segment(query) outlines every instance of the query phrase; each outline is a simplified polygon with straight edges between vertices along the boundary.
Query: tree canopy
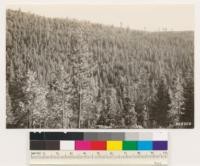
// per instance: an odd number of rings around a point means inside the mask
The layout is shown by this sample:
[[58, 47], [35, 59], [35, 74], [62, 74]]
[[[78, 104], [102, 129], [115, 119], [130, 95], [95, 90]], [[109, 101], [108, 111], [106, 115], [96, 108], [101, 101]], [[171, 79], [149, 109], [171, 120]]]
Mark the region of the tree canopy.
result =
[[[190, 128], [194, 126], [194, 83], [193, 79], [194, 67], [194, 33], [190, 31], [178, 32], [155, 32], [139, 31], [116, 27], [68, 19], [50, 18], [43, 17], [32, 14], [19, 11], [7, 10], [6, 17], [6, 51], [7, 113], [7, 127], [22, 128], [149, 128], [168, 127], [173, 128], [186, 127]], [[183, 122], [190, 125], [185, 126]]]

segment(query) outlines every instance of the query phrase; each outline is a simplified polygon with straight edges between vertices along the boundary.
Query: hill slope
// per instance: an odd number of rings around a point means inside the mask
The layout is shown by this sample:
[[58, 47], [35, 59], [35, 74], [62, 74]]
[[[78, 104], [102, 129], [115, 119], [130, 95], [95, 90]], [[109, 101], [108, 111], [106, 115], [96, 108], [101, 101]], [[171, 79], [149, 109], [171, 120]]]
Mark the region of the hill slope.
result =
[[[166, 127], [193, 127], [194, 103], [193, 71], [194, 59], [194, 32], [146, 32], [114, 27], [67, 19], [57, 19], [47, 18], [19, 11], [7, 10], [6, 47], [7, 105], [7, 126], [21, 128], [97, 128], [101, 127], [116, 128], [137, 128], [140, 126], [147, 128]], [[186, 126], [180, 126], [181, 122], [187, 122]]]

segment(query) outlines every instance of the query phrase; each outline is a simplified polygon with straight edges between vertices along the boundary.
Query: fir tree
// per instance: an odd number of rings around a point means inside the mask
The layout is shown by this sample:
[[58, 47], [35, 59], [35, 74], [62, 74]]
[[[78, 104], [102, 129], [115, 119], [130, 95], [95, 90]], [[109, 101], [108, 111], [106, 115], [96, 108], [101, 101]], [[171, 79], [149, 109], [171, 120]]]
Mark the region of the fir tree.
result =
[[177, 127], [175, 126], [182, 127], [177, 123], [180, 123], [180, 119], [183, 113], [184, 109], [183, 104], [184, 106], [184, 95], [183, 97], [184, 90], [183, 88], [181, 79], [178, 77], [177, 77], [173, 87], [174, 88], [169, 91], [169, 92], [171, 100], [171, 102], [169, 106], [170, 106], [170, 110], [168, 112], [169, 122], [171, 127]]
[[184, 98], [183, 113], [180, 119], [182, 122], [186, 122], [188, 124], [189, 122], [189, 125], [184, 127], [189, 128], [193, 128], [194, 126], [194, 83], [192, 78], [190, 78], [191, 76], [190, 72], [187, 76], [188, 77], [188, 81], [186, 83], [184, 87], [184, 92], [183, 96]]
[[168, 93], [168, 91], [165, 85], [163, 80], [162, 79], [159, 83], [159, 84], [155, 100], [153, 102], [151, 108], [150, 117], [152, 121], [156, 122], [158, 128], [159, 127], [167, 127], [168, 125], [168, 120], [167, 122], [168, 117], [168, 113], [170, 101], [170, 97]]

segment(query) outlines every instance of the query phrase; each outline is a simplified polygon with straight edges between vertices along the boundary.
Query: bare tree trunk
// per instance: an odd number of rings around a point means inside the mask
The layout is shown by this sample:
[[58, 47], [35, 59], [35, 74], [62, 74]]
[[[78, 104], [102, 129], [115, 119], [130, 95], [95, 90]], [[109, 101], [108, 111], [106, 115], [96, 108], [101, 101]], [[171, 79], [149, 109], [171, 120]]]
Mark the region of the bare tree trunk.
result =
[[62, 91], [62, 103], [63, 107], [62, 112], [62, 128], [66, 127], [64, 124], [64, 119], [65, 121], [64, 114], [64, 95]]
[[81, 99], [80, 101], [81, 98], [80, 93], [80, 89], [79, 91], [79, 106], [78, 119], [78, 128], [81, 128]]

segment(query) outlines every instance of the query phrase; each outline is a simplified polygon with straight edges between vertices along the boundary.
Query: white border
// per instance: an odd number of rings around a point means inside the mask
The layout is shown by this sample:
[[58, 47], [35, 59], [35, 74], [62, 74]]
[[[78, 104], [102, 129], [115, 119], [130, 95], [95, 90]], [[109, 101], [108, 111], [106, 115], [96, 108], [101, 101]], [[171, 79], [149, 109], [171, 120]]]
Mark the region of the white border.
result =
[[[29, 165], [29, 157], [28, 148], [29, 142], [28, 135], [28, 131], [65, 131], [63, 132], [72, 131], [84, 131], [77, 129], [57, 129], [59, 130], [53, 129], [13, 129], [5, 130], [6, 123], [5, 118], [6, 118], [5, 107], [6, 109], [5, 96], [5, 5], [12, 3], [25, 3], [23, 4], [31, 3], [46, 4], [46, 3], [51, 4], [59, 3], [72, 4], [87, 4], [91, 5], [98, 4], [144, 4], [148, 3], [171, 4], [195, 4], [196, 8], [195, 15], [195, 81], [195, 130], [179, 129], [152, 129], [128, 130], [129, 132], [134, 131], [140, 132], [149, 131], [147, 132], [167, 131], [172, 132], [169, 136], [169, 165], [178, 166], [199, 166], [200, 160], [199, 156], [200, 152], [200, 144], [196, 144], [200, 139], [200, 118], [199, 114], [200, 104], [200, 86], [200, 0], [56, 0], [0, 0], [0, 64], [1, 68], [0, 73], [0, 140], [1, 138], [0, 147], [1, 147], [0, 154], [0, 161], [1, 165], [10, 166], [22, 166]], [[113, 130], [118, 131], [128, 132], [125, 128], [124, 130]], [[106, 130], [100, 129], [98, 131], [104, 131]], [[13, 143], [13, 139], [15, 140]], [[96, 131], [98, 130], [91, 130]]]
[[199, 70], [200, 64], [200, 60], [199, 56], [200, 52], [199, 42], [200, 32], [200, 19], [196, 18], [200, 16], [200, 10], [196, 10], [200, 8], [200, 1], [194, 0], [72, 0], [74, 1], [66, 0], [42, 0], [44, 1], [38, 0], [9, 0], [1, 2], [0, 8], [1, 10], [1, 15], [0, 17], [3, 21], [0, 27], [0, 47], [1, 45], [0, 52], [0, 65], [2, 68], [0, 74], [0, 100], [0, 129], [6, 129], [6, 102], [5, 98], [6, 98], [5, 88], [6, 84], [5, 79], [6, 74], [5, 73], [6, 64], [5, 57], [5, 27], [6, 23], [5, 18], [5, 13], [6, 5], [13, 4], [70, 4], [75, 4], [100, 5], [104, 4], [107, 5], [120, 4], [118, 5], [137, 4], [194, 4], [196, 8], [195, 13], [195, 71], [195, 76], [194, 80], [195, 84], [195, 129], [105, 129], [49, 129], [7, 129], [9, 130], [13, 130], [40, 131], [66, 131], [64, 132], [71, 131], [96, 131], [101, 132], [106, 131], [119, 132], [117, 131], [126, 132], [131, 132], [135, 131], [140, 132], [158, 132], [162, 131], [177, 132], [177, 131], [182, 132], [189, 132], [188, 133], [195, 131], [200, 130], [199, 112], [197, 111], [200, 105], [199, 103], [200, 97], [200, 86], [196, 86], [200, 83], [200, 74]]
[[196, 0], [7, 0], [6, 4], [78, 4], [97, 5], [101, 4], [108, 5], [119, 5], [117, 4], [121, 5], [126, 4], [124, 5], [131, 4], [167, 4], [192, 4], [198, 1]]

